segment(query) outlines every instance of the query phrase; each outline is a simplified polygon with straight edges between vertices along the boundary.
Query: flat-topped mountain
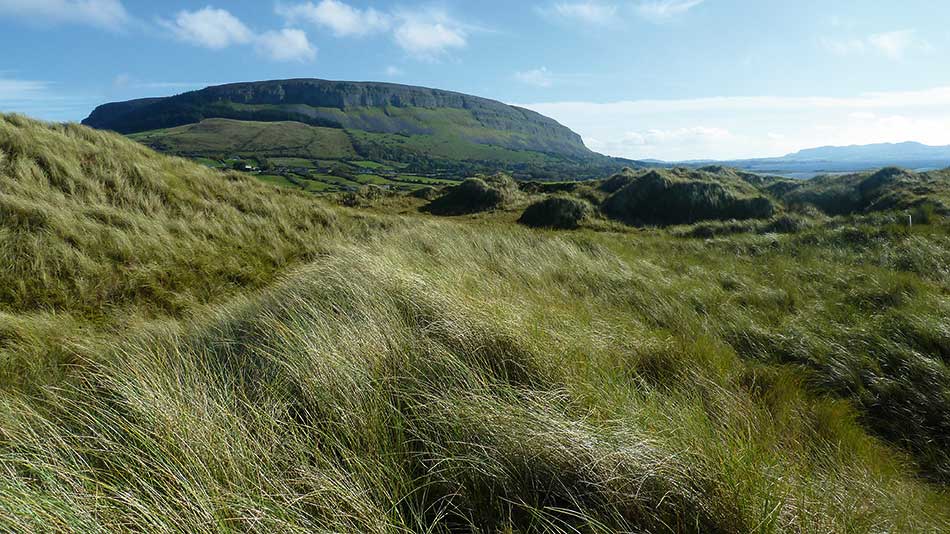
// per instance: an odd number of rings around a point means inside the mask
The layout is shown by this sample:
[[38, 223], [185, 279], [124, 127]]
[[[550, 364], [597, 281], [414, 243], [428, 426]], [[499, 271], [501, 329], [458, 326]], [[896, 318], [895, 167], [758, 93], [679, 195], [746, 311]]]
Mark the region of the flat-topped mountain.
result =
[[[106, 104], [98, 107], [82, 124], [90, 126], [130, 134], [197, 124], [208, 119], [228, 119], [259, 122], [295, 121], [315, 127], [352, 131], [360, 138], [362, 133], [371, 134], [371, 139], [357, 139], [367, 145], [405, 145], [386, 155], [393, 159], [404, 159], [408, 151], [437, 157], [459, 155], [458, 159], [504, 159], [504, 154], [481, 153], [471, 154], [473, 147], [489, 147], [506, 151], [527, 151], [572, 158], [593, 158], [597, 156], [585, 146], [580, 136], [554, 120], [532, 111], [484, 98], [448, 91], [387, 83], [332, 81], [313, 79], [294, 79], [221, 85], [166, 98], [153, 98]], [[419, 137], [430, 142], [406, 143], [377, 136]]]
[[[942, 169], [950, 166], [950, 146], [931, 146], [916, 142], [902, 142], [844, 146], [826, 146], [806, 149], [779, 157], [748, 159], [722, 162], [724, 165], [754, 172], [780, 175], [799, 178], [810, 178], [818, 175], [832, 173], [851, 173], [868, 171], [890, 166], [895, 166], [917, 170], [925, 170]], [[708, 164], [710, 161], [693, 161], [685, 164], [695, 167]]]
[[942, 160], [950, 161], [950, 146], [932, 146], [914, 142], [905, 142], [903, 143], [883, 143], [864, 145], [838, 146], [829, 146], [807, 149], [785, 156], [781, 159], [800, 161], [819, 161], [824, 160], [844, 162], [849, 161], [865, 162], [869, 161], [876, 162], [892, 160], [897, 161]]

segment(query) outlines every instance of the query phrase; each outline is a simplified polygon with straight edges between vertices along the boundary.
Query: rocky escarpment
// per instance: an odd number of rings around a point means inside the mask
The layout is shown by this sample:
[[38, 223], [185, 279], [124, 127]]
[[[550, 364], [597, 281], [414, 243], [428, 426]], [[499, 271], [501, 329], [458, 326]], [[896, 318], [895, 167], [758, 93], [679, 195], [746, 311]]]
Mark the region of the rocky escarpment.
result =
[[167, 98], [139, 100], [100, 106], [82, 124], [128, 134], [196, 123], [209, 118], [221, 118], [258, 121], [299, 121], [310, 125], [360, 130], [376, 133], [428, 134], [433, 110], [455, 110], [463, 114], [467, 127], [458, 129], [458, 136], [472, 142], [488, 139], [494, 144], [508, 148], [532, 150], [578, 157], [592, 156], [577, 134], [552, 119], [532, 111], [484, 98], [442, 90], [385, 83], [332, 81], [309, 79], [240, 83], [212, 87]]

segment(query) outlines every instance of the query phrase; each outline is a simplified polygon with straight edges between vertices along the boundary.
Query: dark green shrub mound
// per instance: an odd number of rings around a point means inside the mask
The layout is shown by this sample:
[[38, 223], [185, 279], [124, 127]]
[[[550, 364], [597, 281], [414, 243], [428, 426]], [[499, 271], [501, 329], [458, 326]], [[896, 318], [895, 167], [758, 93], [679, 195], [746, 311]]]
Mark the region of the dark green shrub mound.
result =
[[599, 188], [602, 191], [609, 193], [613, 193], [635, 181], [639, 175], [635, 171], [629, 168], [624, 168], [622, 171], [612, 176], [601, 184]]
[[562, 196], [552, 196], [537, 202], [529, 206], [522, 215], [518, 222], [527, 226], [541, 228], [574, 229], [578, 228], [581, 222], [592, 214], [593, 208], [587, 201], [575, 198]]
[[437, 215], [461, 215], [493, 210], [510, 202], [516, 195], [518, 190], [517, 185], [510, 176], [503, 174], [498, 174], [493, 176], [471, 178], [467, 179], [459, 185], [448, 189], [444, 195], [431, 202], [424, 210]]
[[386, 197], [393, 194], [379, 185], [371, 184], [360, 187], [356, 192], [349, 192], [345, 193], [339, 198], [342, 205], [350, 207], [364, 207], [371, 206]]
[[950, 211], [950, 174], [945, 171], [935, 171], [919, 173], [891, 167], [882, 169], [872, 173], [864, 173], [841, 176], [823, 176], [803, 182], [797, 187], [784, 191], [772, 191], [789, 206], [811, 205], [830, 215], [844, 215], [899, 210], [913, 210], [924, 204], [931, 205], [936, 213]]
[[[662, 225], [689, 224], [705, 220], [752, 219], [771, 217], [776, 212], [774, 203], [764, 196], [754, 187], [740, 180], [699, 171], [677, 170], [653, 170], [634, 178], [605, 200], [602, 210], [610, 217], [628, 224], [643, 225]], [[619, 175], [611, 179], [620, 181]]]
[[427, 186], [416, 190], [410, 193], [411, 196], [415, 198], [431, 201], [439, 196], [440, 192], [436, 187]]

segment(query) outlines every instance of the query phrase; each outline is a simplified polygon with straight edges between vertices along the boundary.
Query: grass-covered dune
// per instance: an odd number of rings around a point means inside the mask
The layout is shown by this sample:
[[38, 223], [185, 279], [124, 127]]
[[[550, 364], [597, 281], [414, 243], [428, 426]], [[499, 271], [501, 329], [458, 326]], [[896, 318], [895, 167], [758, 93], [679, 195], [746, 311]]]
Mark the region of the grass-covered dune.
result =
[[[0, 388], [0, 531], [369, 532], [935, 532], [950, 530], [947, 457], [950, 333], [950, 235], [940, 218], [908, 230], [865, 219], [835, 219], [788, 234], [744, 234], [709, 240], [679, 238], [681, 231], [537, 231], [487, 217], [457, 220], [346, 209], [155, 154], [117, 136], [5, 116], [0, 123], [0, 245], [13, 270], [3, 275], [2, 337], [4, 380]], [[109, 212], [112, 218], [86, 215], [88, 210]]]
[[783, 201], [789, 204], [811, 204], [832, 215], [913, 209], [920, 215], [935, 213], [950, 214], [950, 174], [947, 170], [918, 173], [898, 168], [887, 168], [871, 173], [860, 173], [841, 176], [825, 176], [794, 184], [794, 187], [784, 187], [780, 194]]
[[60, 363], [71, 360], [72, 344], [88, 345], [117, 326], [160, 317], [179, 317], [195, 306], [217, 302], [233, 293], [270, 284], [281, 270], [316, 258], [325, 245], [325, 236], [338, 232], [339, 217], [304, 195], [273, 188], [238, 173], [222, 174], [180, 159], [166, 157], [117, 136], [74, 125], [45, 125], [20, 116], [0, 115], [0, 271], [0, 385], [20, 383], [23, 373], [45, 377], [52, 352]]

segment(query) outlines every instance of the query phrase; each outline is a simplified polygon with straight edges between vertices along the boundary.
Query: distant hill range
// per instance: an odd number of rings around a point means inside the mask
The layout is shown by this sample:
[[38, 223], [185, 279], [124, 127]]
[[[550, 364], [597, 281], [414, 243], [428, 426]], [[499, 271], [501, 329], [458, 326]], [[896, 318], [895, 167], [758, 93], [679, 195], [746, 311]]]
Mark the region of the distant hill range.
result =
[[[473, 169], [523, 171], [540, 178], [556, 171], [593, 169], [593, 173], [637, 163], [611, 158], [590, 151], [576, 132], [536, 112], [484, 98], [449, 91], [385, 83], [295, 79], [221, 85], [166, 98], [152, 98], [105, 104], [96, 108], [82, 124], [130, 135], [159, 150], [189, 156], [296, 157], [325, 160], [361, 159], [404, 163], [420, 170], [428, 168], [469, 170]], [[260, 125], [243, 128], [241, 123], [292, 123], [293, 132], [285, 135], [269, 127], [267, 136], [248, 139], [241, 132], [260, 129]]]
[[[808, 149], [776, 158], [766, 158], [726, 161], [717, 163], [759, 173], [766, 173], [794, 177], [809, 178], [817, 175], [856, 172], [891, 166], [895, 166], [916, 170], [944, 169], [950, 166], [950, 146], [930, 146], [914, 142], [904, 142], [836, 147], [830, 146]], [[711, 161], [686, 162], [688, 166], [697, 166], [708, 165]]]

